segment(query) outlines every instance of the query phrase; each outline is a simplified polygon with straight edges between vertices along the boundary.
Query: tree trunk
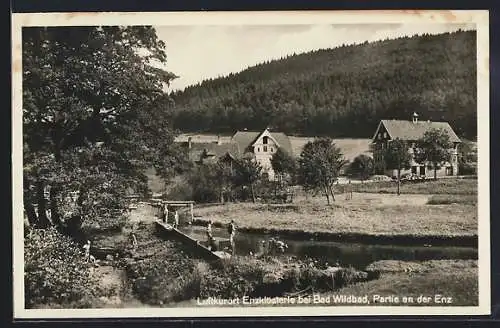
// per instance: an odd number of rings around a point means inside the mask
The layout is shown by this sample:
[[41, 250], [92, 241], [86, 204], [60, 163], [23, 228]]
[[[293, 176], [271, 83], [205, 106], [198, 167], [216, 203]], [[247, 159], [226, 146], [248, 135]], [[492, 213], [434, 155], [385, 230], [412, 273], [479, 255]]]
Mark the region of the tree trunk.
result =
[[24, 188], [23, 192], [24, 202], [24, 207], [27, 218], [30, 226], [36, 226], [38, 220], [37, 215], [35, 209], [33, 205], [33, 200], [30, 188], [30, 184], [27, 178], [25, 176], [24, 181]]
[[250, 184], [251, 190], [252, 200], [254, 204], [256, 201], [255, 196], [253, 183]]
[[41, 228], [45, 228], [51, 225], [51, 224], [47, 217], [46, 208], [46, 201], [44, 193], [44, 183], [41, 181], [37, 181], [36, 186], [37, 199], [38, 221], [38, 226]]
[[24, 204], [24, 206], [28, 221], [30, 226], [36, 226], [36, 225], [38, 221], [36, 212], [33, 205], [30, 201], [25, 201]]
[[333, 186], [331, 186], [329, 187], [331, 196], [332, 197], [332, 201], [335, 201], [335, 194]]
[[327, 204], [330, 205], [330, 190], [328, 190], [328, 188], [325, 184], [324, 189], [324, 193], [327, 199]]
[[434, 165], [434, 180], [437, 180], [437, 167], [438, 166]]
[[400, 195], [400, 187], [401, 183], [400, 178], [400, 169], [398, 169], [397, 172], [397, 195]]
[[62, 224], [61, 217], [59, 211], [57, 200], [58, 195], [60, 191], [60, 187], [58, 186], [52, 185], [50, 191], [50, 205], [51, 217], [52, 223], [58, 227], [58, 228], [62, 228]]

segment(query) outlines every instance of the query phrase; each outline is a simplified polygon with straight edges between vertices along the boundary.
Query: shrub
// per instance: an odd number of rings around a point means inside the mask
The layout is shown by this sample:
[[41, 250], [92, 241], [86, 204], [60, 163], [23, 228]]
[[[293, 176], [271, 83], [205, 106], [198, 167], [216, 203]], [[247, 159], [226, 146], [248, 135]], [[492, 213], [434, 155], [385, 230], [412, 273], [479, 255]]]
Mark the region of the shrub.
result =
[[193, 187], [185, 181], [181, 181], [177, 183], [168, 191], [167, 195], [167, 199], [174, 200], [184, 201], [187, 200], [192, 200], [193, 198]]
[[31, 229], [27, 228], [24, 239], [25, 263], [25, 300], [27, 308], [32, 308], [47, 304], [56, 304], [68, 308], [90, 307], [98, 296], [97, 279], [92, 276], [90, 264], [86, 263], [77, 245], [69, 238], [62, 235], [54, 229]]

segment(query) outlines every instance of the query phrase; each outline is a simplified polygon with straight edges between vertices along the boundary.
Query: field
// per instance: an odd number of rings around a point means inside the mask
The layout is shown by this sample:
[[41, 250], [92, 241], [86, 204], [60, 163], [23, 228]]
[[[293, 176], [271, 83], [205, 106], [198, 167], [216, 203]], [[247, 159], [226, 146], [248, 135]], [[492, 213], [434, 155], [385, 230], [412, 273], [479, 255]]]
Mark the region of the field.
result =
[[[477, 179], [466, 179], [445, 178], [434, 181], [435, 180], [430, 180], [423, 182], [416, 183], [406, 182], [401, 184], [400, 192], [404, 194], [433, 194], [456, 195], [477, 195], [478, 189], [478, 184]], [[357, 184], [352, 187], [354, 191], [366, 193], [388, 193], [395, 194], [397, 191], [397, 186], [396, 182], [390, 181], [388, 182], [380, 182]]]
[[[199, 206], [195, 207], [195, 215], [200, 221], [212, 220], [216, 223], [226, 224], [233, 218], [240, 229], [252, 231], [298, 231], [312, 233], [347, 234], [357, 234], [373, 236], [430, 236], [453, 237], [477, 235], [477, 196], [473, 193], [477, 191], [476, 180], [466, 180], [451, 179], [406, 185], [401, 195], [390, 193], [381, 193], [376, 188], [378, 183], [358, 185], [371, 191], [363, 193], [354, 192], [352, 199], [347, 200], [344, 193], [338, 194], [333, 205], [328, 206], [324, 197], [298, 196], [292, 204], [231, 203], [223, 205]], [[380, 190], [386, 191], [393, 187], [381, 186]]]
[[[333, 141], [342, 151], [346, 159], [350, 161], [360, 154], [365, 154], [369, 153], [369, 146], [371, 142], [371, 139], [358, 139], [346, 138], [344, 139], [333, 139]], [[183, 134], [178, 136], [175, 140], [179, 142], [186, 142], [188, 137], [191, 136], [193, 142], [217, 142], [217, 135], [211, 134]], [[314, 137], [307, 137], [289, 136], [294, 156], [299, 156], [305, 144], [310, 141], [314, 140]], [[230, 142], [232, 136], [222, 135], [220, 137], [222, 143]]]

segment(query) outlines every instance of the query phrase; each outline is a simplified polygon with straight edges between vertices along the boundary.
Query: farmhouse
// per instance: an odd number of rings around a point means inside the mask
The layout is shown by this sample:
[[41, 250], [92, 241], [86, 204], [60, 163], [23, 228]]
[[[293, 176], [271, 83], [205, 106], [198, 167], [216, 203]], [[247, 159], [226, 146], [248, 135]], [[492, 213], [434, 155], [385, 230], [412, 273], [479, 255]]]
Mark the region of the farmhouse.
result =
[[271, 165], [271, 159], [274, 154], [280, 148], [292, 155], [292, 148], [290, 140], [286, 134], [279, 132], [272, 132], [267, 128], [263, 131], [238, 131], [227, 141], [223, 141], [222, 137], [217, 137], [217, 141], [207, 142], [193, 142], [192, 138], [188, 137], [187, 142], [181, 142], [188, 150], [188, 155], [190, 160], [198, 164], [204, 164], [221, 160], [225, 161], [231, 164], [237, 159], [245, 157], [253, 158], [261, 165], [263, 175], [272, 181], [274, 178], [274, 172]]
[[[449, 161], [445, 162], [437, 172], [437, 176], [452, 176], [458, 174], [458, 146], [461, 141], [450, 125], [446, 122], [418, 121], [418, 113], [414, 113], [411, 120], [381, 120], [372, 139], [372, 148], [375, 162], [381, 159], [376, 157], [381, 155], [378, 150], [384, 149], [389, 141], [398, 138], [405, 141], [409, 144], [408, 152], [413, 153], [417, 140], [423, 137], [425, 132], [432, 129], [443, 129], [449, 136], [450, 140], [454, 145], [451, 151], [452, 155]], [[435, 174], [431, 163], [420, 164], [412, 160], [411, 167], [409, 170], [402, 170], [401, 174], [409, 173], [421, 176], [431, 177]], [[384, 173], [391, 176], [396, 175], [396, 170], [389, 170]]]

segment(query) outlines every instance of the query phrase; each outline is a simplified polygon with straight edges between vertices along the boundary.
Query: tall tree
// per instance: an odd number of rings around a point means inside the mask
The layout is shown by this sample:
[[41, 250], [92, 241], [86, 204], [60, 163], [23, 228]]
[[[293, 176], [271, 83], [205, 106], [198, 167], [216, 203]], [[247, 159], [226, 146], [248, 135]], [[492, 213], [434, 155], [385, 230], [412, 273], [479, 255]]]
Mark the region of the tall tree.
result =
[[403, 140], [398, 138], [388, 142], [387, 147], [383, 152], [383, 159], [385, 163], [385, 167], [389, 169], [397, 170], [397, 194], [400, 195], [401, 175], [401, 170], [410, 168], [412, 156], [409, 152], [408, 144]]
[[320, 191], [327, 199], [327, 203], [330, 204], [330, 197], [335, 200], [333, 185], [337, 180], [340, 170], [347, 162], [341, 152], [340, 148], [336, 147], [330, 138], [319, 138], [305, 145], [301, 153], [299, 160], [299, 180], [303, 187], [306, 191], [313, 190]]
[[468, 174], [476, 174], [477, 164], [477, 146], [473, 141], [462, 140], [458, 147], [458, 166], [459, 174], [465, 175]]
[[363, 181], [370, 177], [374, 172], [374, 161], [371, 157], [363, 154], [357, 156], [349, 166], [349, 174], [358, 177]]
[[236, 177], [235, 177], [237, 184], [248, 186], [250, 187], [252, 198], [252, 200], [255, 204], [256, 200], [254, 186], [256, 182], [260, 179], [262, 170], [262, 168], [259, 163], [257, 163], [254, 159], [250, 158], [244, 158], [236, 161]]
[[[30, 223], [43, 227], [50, 223], [46, 217], [44, 208], [50, 206], [52, 223], [61, 223], [70, 218], [77, 218], [77, 222], [115, 216], [116, 212], [123, 211], [125, 204], [123, 197], [128, 190], [146, 191], [146, 178], [141, 172], [150, 162], [159, 168], [169, 162], [160, 158], [172, 146], [173, 136], [167, 113], [173, 104], [163, 89], [176, 75], [158, 68], [166, 63], [165, 45], [157, 36], [154, 28], [141, 26], [125, 27], [110, 26], [100, 27], [89, 26], [85, 27], [31, 27], [23, 29], [23, 114], [25, 207]], [[50, 193], [50, 202], [45, 202], [46, 192]], [[38, 205], [38, 211], [33, 211], [33, 204]]]
[[440, 169], [443, 164], [451, 159], [451, 149], [453, 148], [453, 144], [450, 140], [448, 133], [443, 129], [432, 129], [425, 132], [423, 137], [416, 143], [414, 154], [415, 161], [422, 164], [431, 163], [434, 171], [434, 180], [437, 180], [437, 170]]
[[282, 182], [284, 176], [289, 175], [287, 176], [293, 177], [296, 171], [297, 167], [297, 163], [295, 159], [289, 153], [285, 151], [281, 148], [278, 148], [276, 152], [273, 155], [271, 159], [271, 164], [274, 171], [278, 177], [279, 182]]

